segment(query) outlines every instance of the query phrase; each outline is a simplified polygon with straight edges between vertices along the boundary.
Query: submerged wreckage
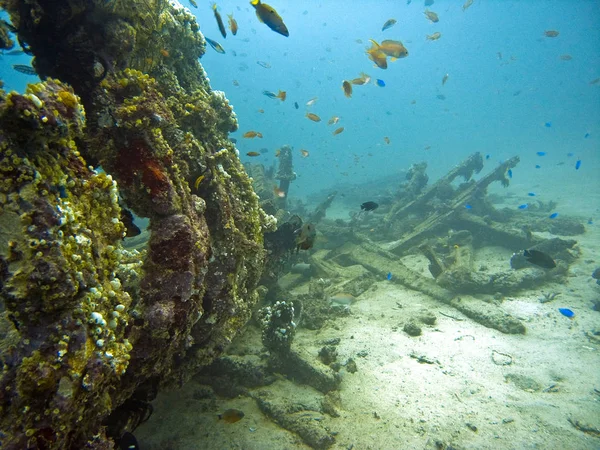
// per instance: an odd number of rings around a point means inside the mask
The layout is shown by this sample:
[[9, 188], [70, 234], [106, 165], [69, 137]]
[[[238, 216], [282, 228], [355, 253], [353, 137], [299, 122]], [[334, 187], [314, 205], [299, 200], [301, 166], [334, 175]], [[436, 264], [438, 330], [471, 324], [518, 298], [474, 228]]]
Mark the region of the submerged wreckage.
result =
[[[328, 294], [341, 286], [355, 297], [391, 270], [393, 280], [454, 307], [476, 321], [506, 333], [525, 333], [525, 325], [503, 311], [500, 302], [483, 302], [476, 294], [503, 295], [565, 275], [569, 264], [577, 255], [576, 241], [540, 238], [536, 233], [548, 224], [521, 222], [509, 212], [495, 210], [485, 195], [490, 182], [508, 183], [506, 171], [518, 164], [518, 157], [506, 161], [478, 182], [471, 177], [483, 167], [481, 154], [474, 155], [429, 187], [424, 164], [413, 167], [401, 192], [382, 220], [371, 224], [383, 241], [374, 243], [360, 221], [326, 221], [325, 214], [336, 195], [329, 196], [304, 222], [290, 219], [287, 195], [295, 176], [287, 149], [275, 179], [281, 182], [275, 196], [269, 186], [261, 191], [259, 175], [250, 180], [226, 134], [237, 129], [237, 119], [224, 94], [213, 90], [198, 60], [206, 48], [195, 17], [178, 4], [162, 0], [105, 1], [73, 0], [68, 2], [0, 0], [13, 25], [2, 24], [3, 36], [13, 29], [43, 82], [31, 85], [24, 95], [0, 92], [0, 362], [0, 440], [2, 448], [109, 448], [151, 414], [151, 402], [161, 388], [185, 382], [202, 368], [214, 381], [227, 372], [257, 386], [279, 371], [324, 393], [323, 409], [335, 415], [341, 363], [336, 361], [334, 343], [325, 346], [316, 365], [313, 356], [291, 345], [298, 326], [316, 329], [328, 318]], [[273, 356], [260, 370], [218, 358], [253, 315], [262, 297], [268, 299], [257, 317], [263, 344]], [[477, 253], [484, 245], [516, 249], [528, 248], [553, 254], [558, 267], [549, 271], [535, 267], [491, 271], [476, 267]], [[295, 432], [315, 448], [327, 448], [336, 440], [327, 430], [258, 396], [259, 407], [279, 424]], [[309, 293], [294, 299], [277, 281], [285, 266], [301, 250], [309, 267], [288, 284], [309, 281]], [[127, 208], [150, 222], [139, 251], [125, 247]], [[401, 257], [416, 251], [428, 258], [431, 277], [415, 272], [401, 262]], [[564, 235], [582, 231], [577, 224], [561, 217], [549, 231]], [[315, 239], [314, 224], [331, 242], [306, 254]], [[513, 268], [528, 264], [521, 256], [513, 257]], [[342, 363], [348, 372], [356, 369], [353, 360]], [[3, 37], [0, 43], [6, 50], [14, 44]], [[455, 187], [458, 176], [466, 181]]]

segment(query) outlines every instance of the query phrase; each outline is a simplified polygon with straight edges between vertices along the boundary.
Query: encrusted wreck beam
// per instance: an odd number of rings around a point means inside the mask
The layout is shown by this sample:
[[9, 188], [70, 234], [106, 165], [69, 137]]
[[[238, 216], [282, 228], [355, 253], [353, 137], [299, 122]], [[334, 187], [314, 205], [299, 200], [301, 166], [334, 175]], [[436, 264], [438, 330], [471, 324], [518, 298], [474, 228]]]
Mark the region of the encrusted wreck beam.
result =
[[497, 306], [471, 297], [465, 296], [458, 297], [451, 291], [438, 286], [435, 281], [425, 277], [409, 269], [405, 265], [398, 261], [398, 257], [394, 254], [375, 248], [371, 245], [364, 243], [360, 245], [348, 244], [332, 252], [329, 259], [343, 266], [359, 264], [376, 274], [378, 278], [383, 279], [390, 270], [394, 275], [391, 281], [401, 284], [406, 287], [423, 293], [458, 310], [475, 321], [483, 325], [508, 334], [525, 334], [525, 326], [517, 319], [513, 317]]
[[[509, 184], [505, 172], [517, 165], [520, 160], [518, 155], [503, 162], [490, 173], [475, 183], [468, 186], [456, 194], [443, 210], [437, 211], [429, 216], [406, 235], [400, 239], [385, 246], [386, 250], [399, 254], [416, 245], [427, 237], [431, 236], [440, 227], [448, 227], [448, 219], [456, 214], [465, 210], [465, 206], [472, 198], [483, 195], [490, 184], [495, 181], [500, 181], [505, 185]], [[434, 197], [439, 187], [446, 184], [458, 176], [473, 173], [468, 168], [480, 167], [478, 162], [481, 156], [478, 152], [466, 161], [416, 199], [395, 213], [395, 217], [402, 213], [406, 214], [418, 206], [425, 205], [427, 201]]]

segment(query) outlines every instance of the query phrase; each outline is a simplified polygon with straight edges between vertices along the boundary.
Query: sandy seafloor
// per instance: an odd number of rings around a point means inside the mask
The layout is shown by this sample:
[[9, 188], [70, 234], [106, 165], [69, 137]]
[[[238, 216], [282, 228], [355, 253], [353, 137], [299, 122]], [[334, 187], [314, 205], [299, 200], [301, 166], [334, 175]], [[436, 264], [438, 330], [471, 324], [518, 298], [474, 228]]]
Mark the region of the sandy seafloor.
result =
[[[584, 197], [577, 187], [561, 187], [554, 197], [562, 213], [595, 218], [595, 223], [586, 227], [586, 234], [575, 236], [582, 251], [581, 257], [571, 266], [569, 276], [564, 284], [550, 284], [503, 299], [502, 308], [526, 323], [527, 335], [506, 335], [475, 323], [450, 307], [387, 280], [378, 282], [360, 296], [351, 308], [352, 314], [330, 323], [319, 331], [299, 329], [294, 343], [317, 355], [325, 338], [340, 338], [338, 361], [352, 356], [359, 366], [356, 374], [344, 373], [340, 391], [341, 400], [340, 417], [321, 416], [330, 430], [337, 432], [334, 449], [434, 449], [436, 440], [459, 449], [600, 449], [600, 438], [576, 430], [568, 419], [600, 428], [600, 367], [600, 345], [592, 343], [585, 334], [600, 330], [600, 312], [593, 310], [591, 300], [600, 296], [600, 288], [591, 277], [592, 271], [600, 265], [600, 191], [592, 186]], [[199, 385], [192, 381], [179, 390], [161, 394], [154, 403], [155, 411], [150, 421], [136, 430], [141, 449], [309, 449], [296, 435], [279, 428], [261, 413], [253, 400], [247, 397], [230, 400], [217, 400], [214, 410], [203, 411], [193, 394]], [[321, 394], [283, 379], [265, 389], [277, 396], [311, 398], [317, 406]], [[412, 338], [401, 330], [404, 323], [424, 309], [437, 315], [436, 325], [423, 327], [423, 335]], [[251, 328], [231, 348], [232, 352], [259, 352], [258, 348], [243, 348], [259, 339], [257, 330]], [[508, 264], [510, 249], [486, 248], [481, 255], [491, 264]], [[244, 410], [245, 417], [237, 423], [227, 424], [217, 419], [217, 414], [229, 408]], [[403, 260], [412, 268], [427, 274], [427, 264], [424, 258], [412, 255]], [[512, 355], [512, 365], [496, 365], [491, 358], [494, 351]], [[550, 303], [541, 303], [538, 297], [551, 292], [561, 293]], [[576, 314], [574, 321], [562, 316], [558, 307], [571, 308]], [[508, 197], [522, 194], [522, 188], [514, 184], [505, 193]], [[435, 364], [420, 364], [411, 354], [428, 357]], [[519, 375], [523, 385], [507, 380], [507, 375]], [[332, 210], [329, 215], [347, 216], [347, 212]], [[528, 383], [538, 383], [540, 390], [533, 391]], [[462, 321], [440, 315], [444, 312]], [[548, 393], [542, 390], [554, 386]]]

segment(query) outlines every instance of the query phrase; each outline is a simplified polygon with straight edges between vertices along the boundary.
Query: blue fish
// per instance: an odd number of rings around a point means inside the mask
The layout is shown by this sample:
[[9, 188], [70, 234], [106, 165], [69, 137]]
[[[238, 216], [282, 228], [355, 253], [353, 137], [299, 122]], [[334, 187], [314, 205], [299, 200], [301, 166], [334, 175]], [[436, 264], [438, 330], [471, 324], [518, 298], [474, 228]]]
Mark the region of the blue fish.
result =
[[486, 154], [485, 157], [486, 160], [489, 160], [491, 155], [490, 154]]
[[591, 219], [590, 218], [587, 222], [588, 225], [593, 225], [593, 220]]
[[465, 208], [468, 210], [471, 210], [472, 209], [472, 205], [468, 204], [465, 204]]
[[586, 133], [584, 136], [585, 140], [586, 139], [590, 136], [590, 133]]
[[545, 127], [550, 128], [552, 125], [552, 123], [550, 122], [546, 122], [545, 125]]
[[554, 213], [552, 213], [549, 217], [550, 219], [554, 219], [554, 218], [558, 217], [559, 214], [556, 212]]
[[547, 153], [543, 151], [539, 151], [535, 153], [539, 156], [545, 156], [546, 154]]
[[540, 169], [542, 167], [539, 165], [535, 165], [536, 170], [537, 169]]
[[377, 78], [376, 83], [379, 87], [385, 87], [385, 85], [386, 85], [384, 81], [380, 79], [378, 79]]
[[574, 153], [572, 152], [570, 152], [566, 155], [569, 157], [575, 156], [574, 155]]
[[507, 173], [510, 179], [511, 177], [512, 179], [513, 174], [511, 169], [508, 169]]
[[578, 170], [579, 170], [579, 169], [581, 166], [581, 160], [578, 159], [575, 165], [575, 169]]
[[518, 208], [519, 209], [523, 210], [527, 208], [528, 206], [528, 204], [521, 204], [523, 205], [519, 205]]
[[392, 278], [392, 273], [390, 272], [389, 271], [386, 277], [387, 280], [391, 280]]
[[571, 319], [575, 316], [575, 313], [571, 310], [567, 308], [558, 308], [558, 311], [563, 315]]
[[533, 192], [529, 192], [528, 195], [528, 196], [533, 197], [537, 195]]

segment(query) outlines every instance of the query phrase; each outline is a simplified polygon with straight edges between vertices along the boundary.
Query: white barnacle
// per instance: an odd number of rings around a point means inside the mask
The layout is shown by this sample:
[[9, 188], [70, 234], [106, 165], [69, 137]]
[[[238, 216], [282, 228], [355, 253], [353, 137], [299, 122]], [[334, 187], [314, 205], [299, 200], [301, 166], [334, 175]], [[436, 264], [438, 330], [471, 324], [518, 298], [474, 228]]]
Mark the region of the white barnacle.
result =
[[96, 346], [101, 348], [102, 347], [103, 347], [105, 342], [104, 339], [100, 339], [96, 340]]

